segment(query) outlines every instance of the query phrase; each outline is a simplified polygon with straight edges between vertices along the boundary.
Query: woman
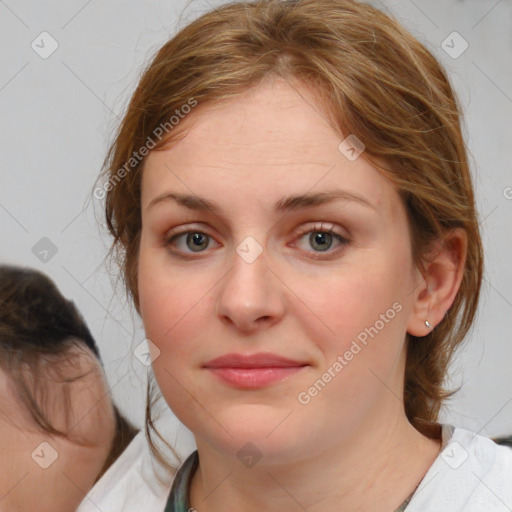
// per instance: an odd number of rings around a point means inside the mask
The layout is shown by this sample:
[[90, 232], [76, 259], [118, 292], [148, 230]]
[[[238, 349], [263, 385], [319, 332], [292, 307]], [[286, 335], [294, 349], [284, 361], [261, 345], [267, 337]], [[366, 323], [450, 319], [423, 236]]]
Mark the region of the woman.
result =
[[195, 20], [161, 48], [141, 78], [110, 151], [105, 171], [106, 217], [128, 289], [145, 326], [157, 383], [169, 407], [193, 433], [198, 448], [181, 466], [173, 481], [164, 510], [214, 512], [227, 510], [418, 511], [440, 510], [495, 511], [511, 506], [512, 452], [477, 434], [437, 422], [440, 406], [450, 393], [442, 386], [449, 362], [474, 321], [482, 276], [482, 248], [466, 151], [460, 127], [460, 109], [446, 75], [434, 57], [397, 22], [371, 6], [346, 0], [267, 1], [230, 3]]
[[33, 269], [2, 265], [0, 269], [0, 449], [2, 468], [0, 479], [0, 511], [37, 511], [67, 512], [75, 510], [87, 492], [117, 458], [135, 435], [135, 430], [122, 416], [112, 403], [96, 345], [83, 319], [72, 302], [63, 297], [53, 282], [45, 275]]

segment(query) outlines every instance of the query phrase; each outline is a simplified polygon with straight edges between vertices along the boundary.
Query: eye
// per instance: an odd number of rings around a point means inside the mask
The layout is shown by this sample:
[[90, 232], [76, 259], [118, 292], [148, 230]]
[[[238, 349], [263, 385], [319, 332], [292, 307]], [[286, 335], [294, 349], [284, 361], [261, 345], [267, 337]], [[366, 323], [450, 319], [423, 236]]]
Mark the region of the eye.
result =
[[[187, 232], [177, 233], [166, 239], [165, 245], [168, 246], [175, 245], [180, 252], [188, 253], [193, 252], [197, 253], [202, 252], [209, 247], [212, 238], [204, 232], [198, 231], [185, 231]], [[184, 242], [185, 248], [182, 246]], [[187, 251], [188, 248], [191, 251]]]
[[339, 233], [334, 230], [332, 225], [327, 227], [322, 224], [317, 224], [304, 229], [298, 234], [301, 240], [307, 236], [307, 244], [315, 250], [311, 252], [325, 252], [329, 251], [329, 255], [336, 251], [330, 251], [334, 241], [338, 241], [339, 247], [342, 248], [350, 242]]
[[[300, 242], [307, 237], [307, 242], [312, 251], [308, 249], [302, 249], [307, 252], [315, 254], [327, 253], [329, 255], [337, 254], [342, 249], [349, 244], [349, 240], [334, 230], [334, 226], [321, 224], [310, 225], [301, 229], [298, 235]], [[164, 246], [173, 248], [173, 252], [177, 254], [185, 255], [193, 253], [204, 253], [212, 244], [213, 239], [210, 235], [198, 230], [190, 230], [172, 234], [166, 237], [164, 241]], [[338, 244], [338, 250], [330, 250], [336, 241]]]

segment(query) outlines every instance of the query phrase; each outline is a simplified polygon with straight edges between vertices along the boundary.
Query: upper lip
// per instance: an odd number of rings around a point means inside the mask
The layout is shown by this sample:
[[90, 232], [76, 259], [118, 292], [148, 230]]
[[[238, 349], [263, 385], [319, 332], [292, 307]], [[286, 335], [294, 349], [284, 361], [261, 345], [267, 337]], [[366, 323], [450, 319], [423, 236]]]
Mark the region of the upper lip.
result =
[[292, 367], [307, 366], [307, 363], [290, 359], [271, 353], [260, 353], [249, 355], [230, 353], [211, 360], [204, 364], [204, 367], [211, 368], [252, 368], [275, 367]]

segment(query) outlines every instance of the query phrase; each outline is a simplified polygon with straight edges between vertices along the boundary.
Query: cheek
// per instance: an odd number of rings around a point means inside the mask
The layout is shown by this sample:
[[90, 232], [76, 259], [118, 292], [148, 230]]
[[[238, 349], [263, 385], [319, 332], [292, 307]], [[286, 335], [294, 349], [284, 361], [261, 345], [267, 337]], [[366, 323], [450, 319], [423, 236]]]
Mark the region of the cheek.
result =
[[183, 272], [179, 272], [166, 270], [142, 254], [139, 265], [139, 287], [140, 309], [146, 336], [159, 350], [158, 355], [152, 354], [152, 369], [161, 392], [167, 403], [179, 420], [188, 425], [190, 420], [189, 415], [201, 415], [189, 390], [198, 389], [190, 370], [194, 360], [201, 354], [195, 340], [200, 339], [199, 333], [204, 329], [206, 318], [199, 318], [204, 310], [204, 303], [201, 299], [202, 286], [198, 283], [194, 283], [194, 276], [185, 277]]
[[[361, 364], [365, 365], [372, 364], [382, 367], [393, 364], [401, 350], [405, 334], [407, 302], [411, 300], [410, 287], [407, 270], [410, 264], [406, 251], [398, 251], [388, 256], [380, 252], [369, 253], [348, 264], [338, 272], [311, 282], [302, 281], [301, 287], [294, 290], [307, 307], [295, 312], [294, 316], [300, 323], [300, 329], [307, 333], [307, 337], [315, 342], [325, 358], [325, 362], [328, 366], [336, 360], [337, 355], [342, 355], [352, 348]], [[359, 352], [357, 346], [362, 347]]]
[[169, 367], [178, 366], [177, 361], [189, 360], [195, 349], [193, 342], [207, 323], [205, 308], [208, 298], [203, 296], [208, 288], [200, 278], [189, 272], [167, 266], [162, 258], [162, 250], [141, 250], [138, 273], [138, 284], [141, 316], [143, 321], [146, 335], [158, 348], [164, 357], [155, 361], [155, 371], [164, 359]]

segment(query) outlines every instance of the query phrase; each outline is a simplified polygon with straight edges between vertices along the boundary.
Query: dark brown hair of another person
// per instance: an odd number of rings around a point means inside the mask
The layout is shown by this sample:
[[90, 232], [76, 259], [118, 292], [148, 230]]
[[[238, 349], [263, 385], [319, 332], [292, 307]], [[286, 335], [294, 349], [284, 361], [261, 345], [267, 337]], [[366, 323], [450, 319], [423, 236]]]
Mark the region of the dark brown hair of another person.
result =
[[[33, 269], [7, 265], [0, 265], [0, 367], [5, 371], [14, 387], [15, 394], [40, 431], [71, 440], [69, 433], [55, 427], [44, 408], [45, 398], [45, 381], [49, 378], [48, 369], [58, 378], [63, 376], [63, 368], [72, 364], [70, 353], [71, 348], [89, 349], [101, 361], [98, 348], [83, 318], [73, 302], [64, 297], [51, 279], [44, 274]], [[108, 457], [98, 479], [124, 450], [138, 431], [113, 405], [116, 422], [116, 431]], [[71, 404], [65, 399], [61, 405], [68, 414]], [[85, 375], [79, 374], [70, 378], [66, 376], [67, 382], [78, 380]]]

